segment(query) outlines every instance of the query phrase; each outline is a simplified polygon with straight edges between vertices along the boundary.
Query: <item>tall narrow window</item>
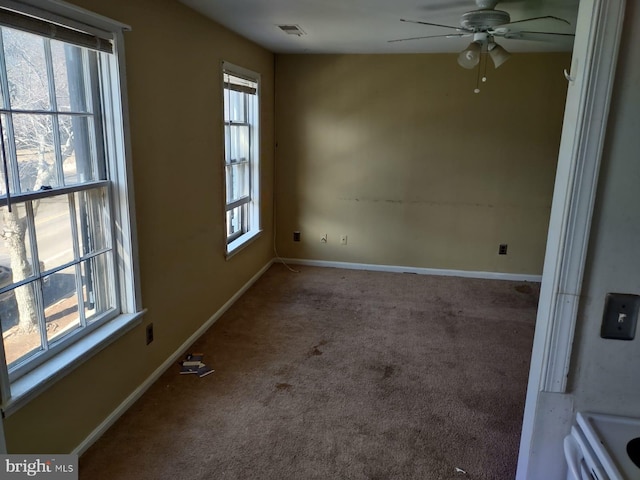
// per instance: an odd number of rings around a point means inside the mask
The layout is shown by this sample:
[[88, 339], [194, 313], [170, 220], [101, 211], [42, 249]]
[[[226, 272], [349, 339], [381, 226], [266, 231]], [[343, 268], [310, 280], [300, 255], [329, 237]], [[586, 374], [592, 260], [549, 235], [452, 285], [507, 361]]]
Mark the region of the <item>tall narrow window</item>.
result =
[[[132, 225], [128, 218], [127, 167], [117, 60], [113, 45], [116, 35], [102, 31], [103, 37], [81, 31], [77, 22], [70, 28], [43, 18], [2, 7], [0, 13], [0, 316], [4, 362], [0, 366], [0, 382], [5, 405], [14, 395], [13, 383], [55, 357], [55, 368], [63, 368], [60, 359], [68, 347], [94, 332], [93, 339], [80, 354], [85, 356], [107, 335], [101, 327], [139, 309], [132, 263], [136, 253], [131, 248]], [[33, 382], [19, 391], [36, 387]], [[106, 329], [113, 335], [113, 323]]]
[[224, 137], [225, 200], [227, 253], [231, 253], [257, 235], [260, 230], [259, 205], [259, 93], [259, 75], [226, 63], [223, 67]]

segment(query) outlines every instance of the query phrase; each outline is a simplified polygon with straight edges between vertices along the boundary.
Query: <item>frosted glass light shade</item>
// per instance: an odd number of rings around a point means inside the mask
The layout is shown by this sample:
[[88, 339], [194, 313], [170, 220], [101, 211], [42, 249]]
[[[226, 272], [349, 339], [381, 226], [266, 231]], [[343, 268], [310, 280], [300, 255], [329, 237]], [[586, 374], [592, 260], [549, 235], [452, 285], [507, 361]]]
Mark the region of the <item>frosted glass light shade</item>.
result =
[[458, 58], [458, 62], [460, 66], [467, 69], [471, 69], [475, 67], [479, 63], [480, 59], [481, 50], [482, 46], [479, 42], [471, 42], [468, 47], [459, 54]]
[[489, 49], [489, 54], [494, 64], [496, 69], [509, 59], [511, 54], [507, 51], [501, 46], [497, 44], [493, 44], [493, 47]]

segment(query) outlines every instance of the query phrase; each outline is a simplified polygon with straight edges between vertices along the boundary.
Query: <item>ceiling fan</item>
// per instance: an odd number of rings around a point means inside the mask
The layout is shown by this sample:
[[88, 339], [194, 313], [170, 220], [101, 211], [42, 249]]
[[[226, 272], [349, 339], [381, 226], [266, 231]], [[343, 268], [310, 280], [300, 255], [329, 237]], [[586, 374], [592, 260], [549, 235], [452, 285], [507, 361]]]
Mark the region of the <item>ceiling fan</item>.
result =
[[466, 12], [461, 17], [459, 26], [454, 26], [422, 21], [401, 19], [400, 21], [455, 30], [458, 33], [453, 33], [406, 38], [389, 41], [390, 43], [404, 41], [434, 38], [451, 38], [472, 37], [471, 43], [458, 55], [458, 64], [464, 68], [471, 69], [479, 65], [483, 51], [488, 52], [496, 69], [510, 58], [510, 53], [494, 41], [497, 36], [509, 39], [542, 41], [562, 37], [574, 37], [573, 33], [565, 33], [541, 31], [529, 31], [513, 29], [513, 25], [539, 20], [549, 20], [570, 25], [568, 21], [562, 18], [550, 15], [533, 17], [520, 20], [512, 21], [509, 13], [495, 8], [500, 0], [475, 0], [477, 9]]

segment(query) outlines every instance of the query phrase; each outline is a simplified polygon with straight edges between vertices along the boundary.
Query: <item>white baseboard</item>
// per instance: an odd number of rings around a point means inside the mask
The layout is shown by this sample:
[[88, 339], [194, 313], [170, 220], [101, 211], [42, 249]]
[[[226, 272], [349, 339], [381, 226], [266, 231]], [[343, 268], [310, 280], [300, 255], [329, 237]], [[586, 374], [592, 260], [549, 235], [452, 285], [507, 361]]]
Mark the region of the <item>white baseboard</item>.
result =
[[378, 271], [400, 273], [409, 273], [425, 275], [450, 276], [470, 278], [489, 279], [515, 281], [536, 282], [540, 283], [542, 279], [542, 275], [517, 274], [511, 273], [472, 271], [441, 269], [383, 265], [340, 262], [286, 258], [280, 260], [289, 264], [313, 266], [337, 268], [360, 270]]
[[203, 334], [268, 270], [275, 260], [271, 260], [257, 273], [239, 290], [195, 332], [140, 385], [94, 430], [71, 452], [72, 454], [81, 455], [103, 435], [109, 427], [111, 427], [144, 393], [167, 369], [174, 365], [189, 347]]

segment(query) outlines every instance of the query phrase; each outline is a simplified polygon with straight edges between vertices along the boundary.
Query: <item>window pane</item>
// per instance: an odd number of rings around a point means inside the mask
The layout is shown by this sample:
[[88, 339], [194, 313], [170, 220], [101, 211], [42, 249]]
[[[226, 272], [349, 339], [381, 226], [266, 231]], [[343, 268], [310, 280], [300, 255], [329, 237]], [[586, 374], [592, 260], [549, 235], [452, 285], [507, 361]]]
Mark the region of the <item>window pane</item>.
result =
[[[59, 42], [54, 40], [55, 41], [51, 41], [51, 49], [55, 88], [56, 97], [57, 111], [67, 111], [71, 110], [68, 75], [67, 68], [67, 62], [64, 43]], [[80, 52], [82, 51], [77, 47], [70, 47]]]
[[245, 104], [244, 100], [245, 94], [229, 89], [224, 89], [225, 119], [225, 123], [230, 121], [234, 122], [245, 123], [246, 119]]
[[73, 243], [68, 198], [67, 194], [59, 196], [46, 198], [34, 203], [35, 223], [38, 254], [44, 269], [49, 270], [74, 260]]
[[79, 47], [52, 40], [51, 45], [52, 61], [54, 74], [57, 108], [58, 111], [88, 112], [90, 103], [87, 98], [87, 93], [84, 80], [85, 76], [85, 72], [82, 49]]
[[249, 135], [250, 133], [249, 126], [243, 125], [227, 125], [225, 128], [225, 135], [226, 163], [232, 163], [250, 160], [249, 159]]
[[244, 162], [228, 165], [226, 168], [226, 178], [227, 182], [226, 186], [227, 190], [227, 202], [230, 203], [244, 197], [249, 196], [249, 180], [250, 166], [248, 162]]
[[14, 204], [10, 213], [6, 207], [0, 208], [0, 237], [3, 239], [0, 242], [0, 288], [6, 287], [13, 282], [18, 282], [27, 278], [34, 274], [31, 250], [31, 241], [26, 214], [26, 209], [24, 204]]
[[107, 219], [109, 217], [107, 197], [107, 192], [106, 188], [99, 188], [75, 193], [76, 218], [78, 229], [78, 239], [80, 255], [82, 256], [102, 250], [110, 247], [110, 231]]
[[55, 168], [55, 151], [53, 135], [53, 115], [45, 114], [13, 114], [13, 121], [20, 182], [20, 191], [25, 192], [37, 190], [42, 186], [58, 186]]
[[49, 80], [47, 74], [43, 39], [35, 35], [7, 28], [2, 28], [8, 82], [10, 87], [10, 101], [12, 109], [37, 110], [50, 110], [51, 105], [49, 93]]
[[0, 317], [2, 321], [2, 328], [6, 359], [9, 369], [23, 360], [42, 350], [39, 319], [40, 315], [36, 294], [36, 281], [17, 288], [0, 297]]
[[103, 313], [115, 308], [115, 293], [113, 289], [112, 266], [112, 258], [110, 253], [104, 253], [81, 263], [82, 271], [82, 284], [85, 312], [85, 317], [88, 323], [98, 318]]
[[90, 117], [59, 115], [59, 127], [61, 147], [61, 156], [63, 163], [64, 181], [66, 185], [71, 185], [96, 180], [94, 164], [93, 160], [94, 152], [91, 146], [89, 134], [92, 122]]
[[247, 203], [240, 206], [227, 211], [227, 236], [229, 237], [239, 232], [242, 233], [246, 232], [247, 218]]
[[43, 278], [43, 296], [47, 338], [50, 343], [72, 332], [80, 326], [80, 319], [78, 307], [78, 300], [76, 292], [76, 266], [71, 266]]
[[[0, 118], [2, 125], [2, 133], [4, 144], [5, 144], [4, 155], [6, 155], [6, 160], [2, 155], [3, 151], [0, 151], [0, 162], [6, 161], [9, 177], [9, 184], [12, 184], [14, 176], [10, 167], [11, 163], [11, 158], [12, 144], [9, 140], [8, 132], [9, 116], [3, 113]], [[5, 174], [3, 163], [0, 163], [0, 195], [6, 195], [7, 192]], [[10, 187], [13, 193], [14, 189]]]

